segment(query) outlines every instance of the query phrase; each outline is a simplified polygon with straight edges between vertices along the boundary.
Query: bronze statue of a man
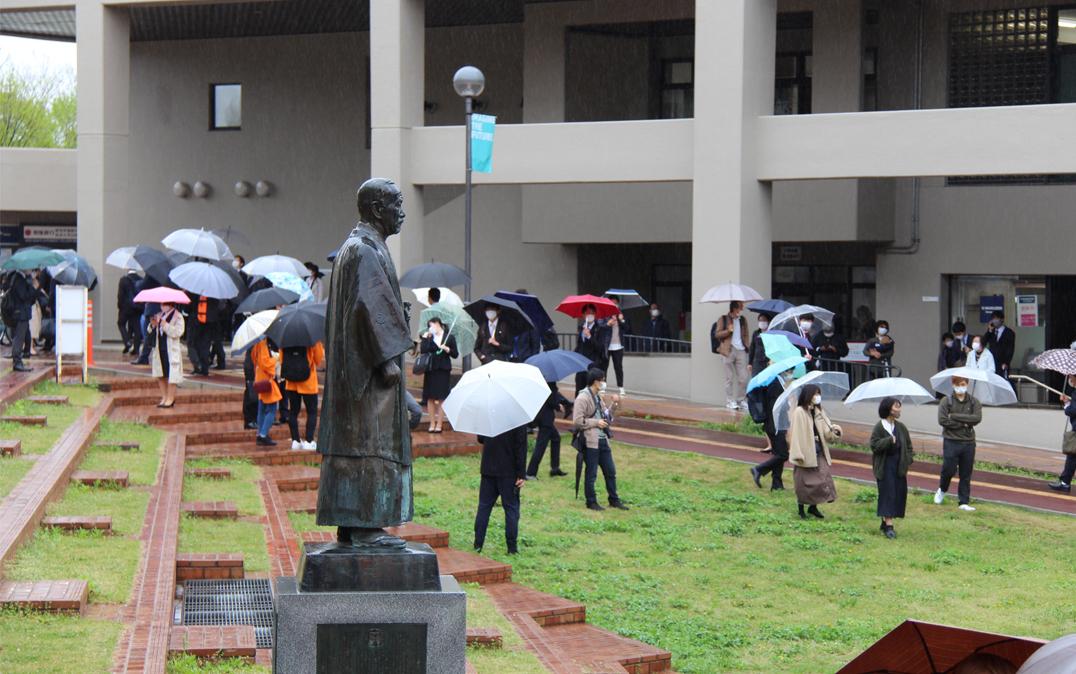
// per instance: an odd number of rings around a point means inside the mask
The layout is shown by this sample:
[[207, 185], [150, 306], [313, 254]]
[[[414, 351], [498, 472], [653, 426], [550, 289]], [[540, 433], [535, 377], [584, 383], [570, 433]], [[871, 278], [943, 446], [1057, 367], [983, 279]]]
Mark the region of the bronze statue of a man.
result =
[[338, 527], [338, 542], [362, 546], [403, 547], [405, 542], [384, 532], [382, 528], [406, 523], [413, 518], [412, 454], [402, 371], [404, 353], [413, 347], [408, 323], [401, 297], [395, 267], [384, 240], [400, 231], [405, 217], [400, 190], [391, 180], [376, 178], [363, 182], [356, 195], [360, 221], [339, 250], [333, 268], [326, 323], [327, 373], [318, 442], [322, 458], [317, 507], [317, 524]]

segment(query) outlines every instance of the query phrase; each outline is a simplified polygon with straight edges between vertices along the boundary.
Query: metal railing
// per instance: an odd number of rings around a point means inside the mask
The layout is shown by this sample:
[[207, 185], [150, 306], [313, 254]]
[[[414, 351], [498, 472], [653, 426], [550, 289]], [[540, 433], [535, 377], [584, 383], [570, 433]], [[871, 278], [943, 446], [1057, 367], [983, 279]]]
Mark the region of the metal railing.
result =
[[[634, 335], [624, 335], [620, 339], [626, 353], [634, 355], [649, 354], [661, 355], [674, 354], [691, 354], [691, 341], [657, 338]], [[577, 333], [558, 333], [558, 338], [561, 349], [572, 351], [576, 348], [578, 337]]]
[[817, 359], [818, 369], [824, 371], [830, 371], [845, 372], [849, 378], [850, 391], [866, 381], [881, 378], [902, 376], [902, 369], [897, 365], [866, 362]]

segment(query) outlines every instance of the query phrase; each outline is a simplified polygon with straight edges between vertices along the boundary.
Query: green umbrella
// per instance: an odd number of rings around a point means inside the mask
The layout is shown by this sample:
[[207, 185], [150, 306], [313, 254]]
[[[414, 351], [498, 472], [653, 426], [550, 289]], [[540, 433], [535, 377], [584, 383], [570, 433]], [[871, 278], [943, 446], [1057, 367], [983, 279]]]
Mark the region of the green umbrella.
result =
[[58, 264], [66, 260], [63, 256], [51, 250], [34, 247], [21, 250], [13, 255], [0, 267], [4, 270], [26, 270], [39, 269]]
[[445, 327], [446, 333], [455, 337], [459, 354], [465, 355], [473, 352], [477, 338], [478, 326], [462, 307], [442, 302], [436, 303], [420, 313], [420, 321], [424, 327], [431, 318], [439, 318]]

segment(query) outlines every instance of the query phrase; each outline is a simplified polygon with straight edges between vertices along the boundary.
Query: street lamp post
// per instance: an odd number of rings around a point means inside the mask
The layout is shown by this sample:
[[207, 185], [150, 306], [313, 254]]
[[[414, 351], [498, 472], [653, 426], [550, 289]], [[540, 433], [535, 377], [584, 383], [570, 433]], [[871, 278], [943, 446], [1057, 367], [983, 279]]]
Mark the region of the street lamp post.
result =
[[[457, 94], [465, 99], [465, 230], [464, 234], [465, 256], [464, 268], [467, 276], [464, 292], [464, 301], [468, 304], [471, 300], [472, 252], [472, 144], [471, 140], [472, 128], [473, 100], [484, 91], [485, 81], [484, 74], [476, 67], [467, 65], [458, 69], [453, 77], [453, 86]], [[463, 371], [470, 370], [470, 355], [466, 355], [463, 360]]]

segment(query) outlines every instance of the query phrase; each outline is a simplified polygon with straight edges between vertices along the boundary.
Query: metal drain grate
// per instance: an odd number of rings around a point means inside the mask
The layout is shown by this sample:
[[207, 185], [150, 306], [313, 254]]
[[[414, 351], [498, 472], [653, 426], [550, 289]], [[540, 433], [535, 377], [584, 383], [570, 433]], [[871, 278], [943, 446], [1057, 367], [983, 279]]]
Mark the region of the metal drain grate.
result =
[[272, 648], [273, 604], [271, 585], [269, 579], [245, 579], [241, 580], [189, 580], [185, 582], [182, 604], [182, 625], [251, 625], [255, 627], [257, 648]]

